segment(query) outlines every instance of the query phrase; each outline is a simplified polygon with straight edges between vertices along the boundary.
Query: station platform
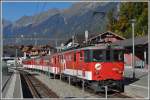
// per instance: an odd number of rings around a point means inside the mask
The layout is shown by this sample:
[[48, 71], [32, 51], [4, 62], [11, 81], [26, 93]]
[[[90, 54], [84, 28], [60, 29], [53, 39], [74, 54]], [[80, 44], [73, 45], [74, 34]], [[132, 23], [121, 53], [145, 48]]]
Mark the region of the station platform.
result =
[[13, 73], [7, 83], [3, 89], [2, 94], [2, 98], [8, 98], [6, 99], [17, 98], [23, 98], [22, 89], [20, 75], [17, 70], [13, 69], [8, 69], [14, 72]]
[[143, 98], [148, 99], [149, 97], [149, 74], [148, 70], [144, 69], [135, 69], [135, 79], [133, 79], [133, 69], [131, 68], [125, 68], [124, 78], [125, 88], [125, 93], [130, 96], [134, 98]]

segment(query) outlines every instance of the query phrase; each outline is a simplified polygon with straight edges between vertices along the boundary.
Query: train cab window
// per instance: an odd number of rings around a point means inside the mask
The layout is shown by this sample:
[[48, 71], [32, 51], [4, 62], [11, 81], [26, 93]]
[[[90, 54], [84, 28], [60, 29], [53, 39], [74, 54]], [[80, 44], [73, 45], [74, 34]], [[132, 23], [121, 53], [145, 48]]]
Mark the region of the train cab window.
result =
[[90, 50], [85, 50], [84, 53], [84, 58], [85, 62], [90, 62], [91, 57], [90, 56]]
[[96, 62], [100, 61], [104, 61], [105, 58], [104, 51], [98, 50], [93, 50], [93, 52], [92, 56], [93, 54], [92, 61]]
[[110, 61], [111, 59], [111, 54], [110, 50], [106, 50], [106, 61]]
[[122, 50], [114, 50], [113, 55], [113, 60], [116, 61], [124, 61], [124, 54]]

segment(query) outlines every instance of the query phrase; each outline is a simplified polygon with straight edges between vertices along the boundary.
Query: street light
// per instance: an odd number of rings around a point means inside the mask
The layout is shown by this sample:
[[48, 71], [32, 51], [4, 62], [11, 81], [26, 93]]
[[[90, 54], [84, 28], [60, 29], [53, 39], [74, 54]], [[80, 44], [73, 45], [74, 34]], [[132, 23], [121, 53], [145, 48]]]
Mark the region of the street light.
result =
[[85, 34], [85, 42], [87, 46], [88, 43], [88, 31], [86, 29]]
[[133, 74], [133, 79], [135, 79], [135, 58], [134, 60], [135, 52], [135, 42], [134, 37], [135, 31], [134, 33], [135, 24], [136, 20], [134, 19], [131, 20], [132, 26], [132, 60]]
[[17, 63], [18, 51], [17, 45], [18, 41], [18, 39], [17, 37], [15, 43], [16, 41], [16, 56], [15, 54], [16, 58], [16, 62], [15, 64], [16, 66], [16, 70], [17, 68]]
[[24, 35], [21, 35], [22, 45], [23, 43], [23, 41]]

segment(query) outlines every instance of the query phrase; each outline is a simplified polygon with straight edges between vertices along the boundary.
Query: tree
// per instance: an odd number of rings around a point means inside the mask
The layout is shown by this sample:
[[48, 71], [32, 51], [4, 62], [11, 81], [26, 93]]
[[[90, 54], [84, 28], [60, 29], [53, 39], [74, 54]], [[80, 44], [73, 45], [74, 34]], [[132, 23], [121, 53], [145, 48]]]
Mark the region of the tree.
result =
[[136, 19], [135, 28], [135, 36], [140, 36], [147, 35], [148, 33], [148, 3], [146, 2], [123, 2], [122, 4], [121, 2], [120, 8], [120, 12], [118, 12], [119, 18], [120, 19], [115, 20], [113, 15], [113, 11], [110, 11], [108, 14], [109, 23], [107, 29], [108, 27], [108, 30], [115, 32], [120, 35], [124, 36], [124, 37], [128, 38], [132, 36], [131, 33], [132, 33], [131, 24], [130, 20], [132, 19]]

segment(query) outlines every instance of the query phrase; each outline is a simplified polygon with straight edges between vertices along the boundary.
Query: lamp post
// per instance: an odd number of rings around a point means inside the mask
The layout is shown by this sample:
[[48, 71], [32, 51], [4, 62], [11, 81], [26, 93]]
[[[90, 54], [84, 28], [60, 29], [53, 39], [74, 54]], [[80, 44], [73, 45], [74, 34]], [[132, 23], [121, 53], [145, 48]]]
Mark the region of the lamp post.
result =
[[87, 46], [88, 43], [88, 31], [86, 29], [85, 34], [85, 42]]
[[15, 54], [16, 62], [15, 60], [16, 70], [17, 68], [17, 61], [18, 55], [18, 51], [17, 44], [18, 46], [17, 42], [18, 44], [18, 39], [17, 37], [15, 43], [16, 41], [16, 56]]
[[132, 61], [133, 75], [133, 79], [135, 79], [135, 58], [134, 60], [135, 54], [135, 45], [134, 34], [135, 34], [134, 30], [135, 26], [135, 21], [137, 20], [133, 19], [131, 20], [132, 28]]
[[23, 43], [24, 35], [21, 35], [21, 40], [23, 46]]

